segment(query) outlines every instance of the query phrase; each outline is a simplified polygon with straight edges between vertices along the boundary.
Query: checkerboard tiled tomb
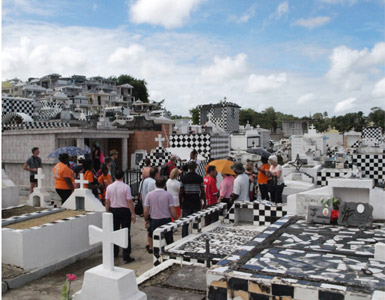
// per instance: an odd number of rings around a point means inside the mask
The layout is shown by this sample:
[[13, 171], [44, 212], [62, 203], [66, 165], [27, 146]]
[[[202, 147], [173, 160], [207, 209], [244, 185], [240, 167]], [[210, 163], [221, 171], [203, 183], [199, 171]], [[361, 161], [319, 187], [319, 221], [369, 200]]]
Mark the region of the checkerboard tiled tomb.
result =
[[374, 224], [373, 228], [364, 230], [333, 225], [307, 224], [302, 218], [285, 216], [253, 239], [211, 268], [207, 274], [207, 293], [208, 299], [232, 299], [239, 296], [243, 299], [256, 299], [321, 300], [340, 299], [344, 300], [363, 299], [370, 300], [376, 291], [385, 292], [385, 262], [374, 259], [374, 248], [376, 243], [385, 241], [385, 223]]
[[366, 178], [369, 178], [382, 181], [385, 180], [385, 162], [383, 154], [353, 154], [352, 160], [353, 164], [357, 165], [358, 169], [361, 170], [362, 176]]
[[[205, 217], [214, 213], [219, 213], [219, 220], [223, 220], [224, 215], [226, 211], [226, 203], [220, 203], [216, 205], [188, 216], [167, 224], [163, 225], [159, 227], [155, 230], [153, 235], [154, 257], [154, 266], [158, 265], [164, 261], [170, 258], [175, 258], [175, 252], [171, 257], [166, 249], [166, 242], [164, 237], [164, 233], [176, 230], [178, 228], [180, 228], [184, 225], [192, 224], [192, 233], [195, 234], [201, 233], [202, 229], [201, 224]], [[198, 262], [197, 258], [190, 259], [190, 257], [186, 257], [185, 260], [187, 261]]]
[[228, 136], [213, 135], [207, 134], [189, 134], [187, 135], [179, 134], [177, 135], [170, 135], [170, 147], [180, 148], [181, 147], [185, 147], [195, 149], [198, 153], [207, 158], [222, 159], [229, 157], [230, 141]]
[[226, 223], [250, 222], [254, 225], [261, 226], [270, 225], [272, 224], [282, 217], [287, 214], [286, 204], [278, 204], [268, 201], [257, 200], [252, 202], [235, 201], [233, 206], [229, 211], [224, 221]]

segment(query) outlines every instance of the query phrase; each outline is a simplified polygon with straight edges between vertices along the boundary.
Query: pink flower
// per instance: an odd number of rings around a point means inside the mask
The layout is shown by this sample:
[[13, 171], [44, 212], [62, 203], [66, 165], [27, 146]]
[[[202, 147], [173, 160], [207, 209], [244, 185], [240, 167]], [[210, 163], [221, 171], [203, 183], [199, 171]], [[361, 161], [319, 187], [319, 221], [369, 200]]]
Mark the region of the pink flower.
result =
[[73, 281], [77, 279], [76, 275], [72, 274], [66, 274], [66, 276], [68, 280], [69, 281]]

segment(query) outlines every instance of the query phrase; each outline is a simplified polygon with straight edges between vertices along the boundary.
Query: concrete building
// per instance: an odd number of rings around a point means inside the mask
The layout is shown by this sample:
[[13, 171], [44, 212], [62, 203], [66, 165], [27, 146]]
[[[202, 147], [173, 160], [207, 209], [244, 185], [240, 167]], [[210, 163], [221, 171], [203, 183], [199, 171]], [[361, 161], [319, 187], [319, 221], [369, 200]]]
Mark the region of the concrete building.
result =
[[233, 133], [239, 131], [239, 114], [240, 106], [236, 104], [231, 102], [227, 102], [226, 98], [223, 100], [216, 104], [212, 104], [202, 105], [199, 106], [199, 110], [200, 124], [204, 125], [206, 122], [211, 121], [218, 126], [224, 130], [228, 133]]
[[303, 135], [308, 132], [309, 121], [305, 120], [282, 120], [282, 130], [284, 138], [287, 138], [293, 135]]

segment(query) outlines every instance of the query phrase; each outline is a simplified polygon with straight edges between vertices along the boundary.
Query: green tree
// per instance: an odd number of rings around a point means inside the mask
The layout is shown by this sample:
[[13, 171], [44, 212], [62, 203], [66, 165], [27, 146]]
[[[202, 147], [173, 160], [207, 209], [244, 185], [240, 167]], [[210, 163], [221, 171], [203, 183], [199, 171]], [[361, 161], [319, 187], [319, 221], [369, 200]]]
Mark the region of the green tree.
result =
[[137, 79], [130, 75], [125, 75], [123, 74], [118, 77], [119, 78], [113, 77], [110, 78], [117, 81], [117, 85], [128, 84], [132, 85], [134, 87], [133, 90], [133, 95], [136, 99], [140, 99], [143, 102], [148, 102], [148, 98], [147, 83], [144, 79]]
[[199, 109], [200, 108], [197, 107], [193, 108], [189, 110], [193, 124], [194, 125], [199, 125], [200, 122], [199, 117]]
[[373, 122], [375, 127], [381, 127], [384, 131], [385, 129], [385, 111], [379, 107], [374, 107], [370, 109], [372, 110], [371, 111], [368, 116], [368, 120], [369, 122]]

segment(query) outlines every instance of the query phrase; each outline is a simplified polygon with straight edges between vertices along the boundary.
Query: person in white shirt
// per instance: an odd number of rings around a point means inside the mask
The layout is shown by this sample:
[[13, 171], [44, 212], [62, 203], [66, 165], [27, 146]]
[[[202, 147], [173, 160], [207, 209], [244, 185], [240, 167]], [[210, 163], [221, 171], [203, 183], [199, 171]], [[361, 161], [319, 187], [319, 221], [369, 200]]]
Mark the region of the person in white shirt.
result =
[[250, 201], [249, 192], [249, 176], [245, 174], [245, 169], [242, 164], [241, 162], [235, 162], [233, 166], [231, 167], [233, 170], [237, 175], [237, 176], [234, 181], [233, 193], [231, 194], [231, 198], [232, 202], [236, 200], [241, 201]]
[[[152, 167], [149, 173], [149, 177], [143, 180], [139, 189], [140, 189], [140, 195], [142, 203], [144, 210], [144, 206], [146, 199], [148, 193], [156, 189], [156, 179], [159, 179], [159, 172], [158, 168], [154, 167]], [[149, 253], [152, 253], [152, 245], [151, 224], [151, 218], [148, 218], [148, 221], [145, 222], [145, 228], [146, 228], [148, 232], [147, 239], [147, 244], [145, 248], [146, 248]]]
[[278, 164], [278, 159], [276, 155], [271, 155], [269, 158], [270, 167], [269, 171], [265, 172], [270, 175], [272, 178], [273, 182], [273, 186], [271, 194], [272, 201], [276, 203], [282, 203], [282, 195], [284, 187], [284, 181], [282, 171], [282, 166]]
[[177, 180], [178, 176], [183, 172], [177, 168], [175, 168], [170, 172], [170, 177], [167, 181], [166, 186], [167, 191], [171, 193], [173, 196], [174, 201], [177, 215], [177, 219], [179, 219], [181, 214], [180, 202], [179, 201], [180, 181]]

